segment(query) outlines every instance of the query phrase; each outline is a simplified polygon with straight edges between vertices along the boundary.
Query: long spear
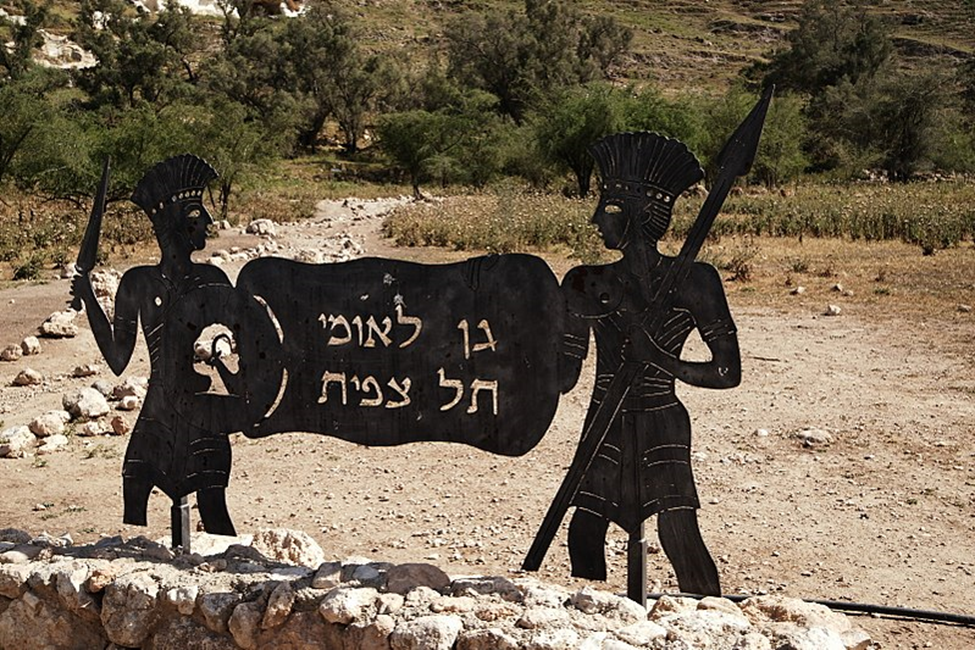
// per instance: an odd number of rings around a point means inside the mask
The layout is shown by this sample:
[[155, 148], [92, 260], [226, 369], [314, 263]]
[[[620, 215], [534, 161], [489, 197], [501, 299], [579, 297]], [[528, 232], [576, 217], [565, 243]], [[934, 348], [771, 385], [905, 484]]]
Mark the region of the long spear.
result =
[[[737, 177], [747, 174], [754, 160], [772, 93], [769, 88], [725, 145], [718, 157], [719, 170], [716, 179], [680, 252], [668, 269], [652, 299], [643, 325], [649, 333], [656, 333], [672, 307], [678, 288], [683, 284], [728, 193]], [[606, 436], [636, 378], [645, 373], [648, 365], [635, 361], [623, 361], [615, 374], [600, 405], [583, 434], [575, 456], [557, 493], [550, 506], [522, 565], [522, 570], [537, 571], [582, 481]]]

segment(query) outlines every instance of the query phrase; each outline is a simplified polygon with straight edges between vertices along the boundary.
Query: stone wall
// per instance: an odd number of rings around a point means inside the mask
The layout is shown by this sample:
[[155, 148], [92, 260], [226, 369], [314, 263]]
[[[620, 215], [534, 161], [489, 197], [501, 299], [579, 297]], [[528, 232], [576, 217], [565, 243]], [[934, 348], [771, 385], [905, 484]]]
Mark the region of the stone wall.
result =
[[871, 639], [844, 616], [821, 606], [776, 596], [758, 596], [736, 604], [721, 598], [689, 599], [666, 596], [643, 607], [625, 598], [587, 587], [574, 592], [527, 577], [452, 577], [430, 564], [393, 564], [353, 558], [329, 563], [315, 541], [298, 531], [266, 530], [245, 538], [193, 537], [194, 554], [175, 556], [164, 546], [143, 538], [107, 538], [85, 547], [45, 535], [35, 538], [22, 531], [0, 530], [0, 650], [134, 648], [161, 650], [301, 649], [372, 650], [459, 650], [554, 649], [627, 650], [634, 648], [755, 650], [788, 647], [796, 650], [867, 649]]

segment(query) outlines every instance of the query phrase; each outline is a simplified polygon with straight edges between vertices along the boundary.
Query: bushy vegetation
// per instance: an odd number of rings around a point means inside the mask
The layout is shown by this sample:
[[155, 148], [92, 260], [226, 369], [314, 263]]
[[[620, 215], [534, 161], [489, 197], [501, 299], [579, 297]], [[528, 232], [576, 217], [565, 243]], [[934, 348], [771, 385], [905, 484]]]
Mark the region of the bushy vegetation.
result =
[[[369, 169], [372, 177], [408, 183], [419, 198], [422, 186], [523, 187], [581, 197], [590, 193], [593, 165], [586, 148], [602, 135], [621, 130], [653, 130], [686, 142], [709, 170], [725, 139], [753, 104], [761, 87], [774, 83], [778, 89], [750, 181], [772, 188], [794, 185], [808, 171], [843, 180], [878, 174], [893, 181], [908, 181], [922, 172], [969, 172], [975, 170], [975, 63], [960, 64], [956, 71], [906, 71], [896, 60], [888, 27], [858, 2], [806, 0], [796, 27], [764, 63], [750, 67], [730, 90], [718, 94], [691, 88], [665, 93], [653, 83], [627, 84], [617, 74], [633, 42], [633, 32], [610, 17], [581, 11], [571, 0], [524, 0], [522, 4], [463, 11], [433, 41], [411, 50], [367, 50], [360, 20], [336, 0], [309, 0], [306, 11], [296, 18], [260, 15], [251, 0], [225, 0], [223, 19], [198, 17], [172, 3], [153, 14], [140, 13], [122, 0], [82, 0], [72, 23], [39, 0], [16, 0], [22, 22], [0, 18], [0, 37], [12, 44], [0, 50], [0, 188], [15, 187], [33, 202], [58, 200], [84, 207], [96, 184], [103, 158], [113, 156], [113, 180], [108, 199], [119, 206], [149, 164], [173, 154], [194, 150], [210, 160], [222, 173], [213, 198], [224, 217], [230, 215], [241, 188], [262, 183], [259, 171], [279, 160], [326, 153], [341, 168]], [[857, 235], [850, 218], [876, 224], [875, 211], [843, 218], [824, 200], [815, 213], [797, 212], [768, 194], [766, 207], [746, 214], [744, 230]], [[940, 245], [968, 236], [964, 218], [923, 209], [911, 218], [889, 217], [881, 235]], [[54, 23], [99, 59], [94, 67], [67, 72], [35, 66], [30, 55], [40, 43], [39, 29]], [[26, 203], [7, 210], [3, 246], [44, 245], [60, 252], [76, 244], [79, 227], [64, 227], [47, 237], [40, 226], [23, 233], [9, 224], [31, 213]], [[533, 246], [549, 240], [557, 222], [539, 193], [524, 210], [525, 228], [536, 232], [516, 236]], [[443, 223], [441, 233], [400, 231], [399, 238], [474, 246]], [[556, 240], [586, 253], [587, 229], [570, 220]], [[501, 251], [511, 246], [506, 232], [490, 234], [491, 219], [484, 221], [484, 246]], [[126, 221], [127, 233], [117, 232], [119, 245], [149, 232]], [[953, 235], [930, 235], [947, 223]]]

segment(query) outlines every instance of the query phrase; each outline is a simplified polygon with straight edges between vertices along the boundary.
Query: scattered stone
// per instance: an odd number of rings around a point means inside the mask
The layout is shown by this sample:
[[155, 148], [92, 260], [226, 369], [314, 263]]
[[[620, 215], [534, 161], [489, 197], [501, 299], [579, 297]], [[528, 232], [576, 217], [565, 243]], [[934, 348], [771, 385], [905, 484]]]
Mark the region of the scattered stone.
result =
[[0, 350], [0, 360], [10, 362], [19, 360], [23, 355], [22, 347], [18, 345], [9, 345]]
[[21, 344], [21, 348], [23, 356], [32, 356], [40, 354], [41, 350], [41, 345], [39, 339], [34, 336], [29, 336], [24, 338]]
[[72, 376], [76, 378], [84, 378], [100, 374], [102, 368], [97, 364], [84, 364], [75, 368], [72, 373]]
[[99, 392], [107, 399], [114, 399], [113, 392], [114, 388], [111, 383], [103, 379], [99, 379], [92, 383], [91, 387]]
[[246, 233], [272, 237], [276, 236], [275, 223], [268, 219], [258, 219], [251, 222], [246, 228]]
[[103, 420], [98, 420], [94, 421], [90, 421], [83, 424], [78, 428], [76, 430], [76, 434], [81, 437], [94, 437], [108, 434]]
[[45, 413], [34, 419], [28, 426], [31, 432], [40, 438], [46, 438], [50, 436], [64, 434], [67, 424], [70, 420], [71, 416], [67, 411], [61, 410], [53, 410]]
[[116, 409], [123, 411], [132, 411], [138, 409], [141, 404], [141, 399], [133, 395], [128, 395], [120, 399]]
[[62, 404], [65, 410], [69, 412], [73, 418], [94, 419], [107, 414], [109, 410], [109, 406], [104, 396], [94, 388], [82, 388], [76, 391], [64, 394], [62, 398]]
[[77, 313], [73, 310], [66, 310], [53, 313], [39, 328], [40, 336], [48, 338], [71, 338], [77, 336], [79, 330], [77, 325], [73, 322]]
[[182, 615], [187, 616], [192, 615], [196, 608], [196, 601], [199, 594], [199, 587], [196, 585], [184, 585], [168, 589], [164, 596], [165, 601], [174, 606]]
[[829, 316], [838, 316], [842, 312], [841, 308], [837, 305], [831, 304], [827, 306], [824, 315]]
[[20, 387], [41, 385], [44, 381], [44, 377], [40, 372], [30, 368], [25, 368], [18, 373], [12, 381], [12, 385]]
[[833, 436], [827, 431], [815, 428], [810, 428], [795, 432], [793, 436], [801, 441], [805, 447], [827, 446], [833, 442]]
[[968, 313], [972, 312], [972, 308], [973, 309], [971, 305], [963, 304], [959, 304], [957, 307], [957, 311], [961, 313]]
[[843, 285], [840, 283], [836, 283], [831, 287], [831, 291], [839, 293], [843, 293], [844, 289]]
[[12, 427], [0, 432], [0, 458], [21, 458], [25, 456], [34, 449], [37, 443], [37, 439], [27, 426]]
[[146, 394], [148, 385], [148, 378], [133, 376], [127, 378], [123, 383], [114, 387], [112, 391], [112, 397], [117, 400], [121, 400], [128, 396], [134, 396], [140, 399], [144, 398]]
[[761, 428], [755, 430], [754, 435], [757, 437], [767, 437], [771, 434], [770, 433], [767, 429]]
[[113, 435], [120, 436], [128, 435], [131, 431], [131, 427], [125, 419], [121, 416], [116, 416], [111, 419], [110, 425], [111, 429], [107, 432]]
[[805, 287], [801, 286], [797, 286], [790, 291], [791, 296], [792, 295], [800, 295], [804, 294], [806, 290]]

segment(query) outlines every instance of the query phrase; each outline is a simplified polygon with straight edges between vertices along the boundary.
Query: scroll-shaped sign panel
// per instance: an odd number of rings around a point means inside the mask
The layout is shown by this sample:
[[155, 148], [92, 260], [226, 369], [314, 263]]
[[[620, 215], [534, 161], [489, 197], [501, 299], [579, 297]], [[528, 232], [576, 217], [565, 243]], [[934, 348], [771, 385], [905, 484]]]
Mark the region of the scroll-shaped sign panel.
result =
[[242, 363], [283, 368], [277, 393], [253, 386], [247, 392], [269, 401], [258, 409], [264, 414], [245, 434], [254, 438], [287, 431], [315, 432], [366, 445], [386, 446], [418, 441], [459, 442], [504, 455], [523, 455], [538, 443], [553, 418], [559, 398], [558, 358], [563, 334], [565, 307], [557, 279], [543, 260], [526, 254], [478, 257], [456, 264], [427, 265], [387, 259], [369, 258], [337, 264], [313, 265], [276, 258], [263, 258], [248, 263], [238, 276], [237, 291], [264, 304], [278, 331], [278, 339], [243, 345]]

